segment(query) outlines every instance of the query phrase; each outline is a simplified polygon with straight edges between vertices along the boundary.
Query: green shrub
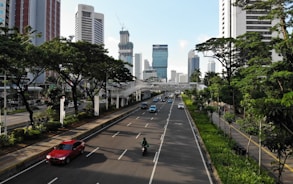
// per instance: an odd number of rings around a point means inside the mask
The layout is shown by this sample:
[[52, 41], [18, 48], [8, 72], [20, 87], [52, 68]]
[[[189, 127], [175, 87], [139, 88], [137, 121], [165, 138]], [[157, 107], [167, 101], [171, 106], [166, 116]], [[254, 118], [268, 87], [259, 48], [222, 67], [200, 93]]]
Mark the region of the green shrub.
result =
[[80, 114], [79, 112], [77, 116], [78, 120], [82, 120], [90, 117], [90, 115], [88, 113], [84, 112], [80, 112]]
[[73, 124], [74, 122], [75, 124], [78, 120], [78, 118], [74, 115], [69, 115], [71, 116], [67, 116], [64, 118], [63, 125], [65, 127], [67, 127]]
[[45, 126], [47, 131], [56, 131], [61, 127], [61, 123], [57, 121], [51, 121], [53, 122], [48, 122], [43, 125]]
[[24, 139], [27, 140], [37, 139], [40, 138], [41, 134], [41, 131], [37, 129], [28, 128], [26, 129], [25, 130]]
[[2, 134], [1, 136], [0, 134], [0, 147], [10, 146], [8, 145], [10, 145], [9, 136], [9, 135]]
[[25, 130], [22, 128], [16, 128], [18, 129], [14, 129], [12, 132], [13, 137], [14, 136], [16, 142], [22, 142], [24, 138]]

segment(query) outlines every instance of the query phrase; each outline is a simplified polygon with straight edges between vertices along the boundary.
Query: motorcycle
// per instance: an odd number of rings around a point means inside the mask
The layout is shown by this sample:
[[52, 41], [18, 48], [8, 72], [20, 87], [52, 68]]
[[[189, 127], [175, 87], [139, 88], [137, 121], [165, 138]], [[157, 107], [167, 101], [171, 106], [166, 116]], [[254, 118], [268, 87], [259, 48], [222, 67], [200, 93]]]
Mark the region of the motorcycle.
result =
[[147, 148], [148, 147], [144, 146], [142, 148], [142, 156], [145, 156], [147, 152]]

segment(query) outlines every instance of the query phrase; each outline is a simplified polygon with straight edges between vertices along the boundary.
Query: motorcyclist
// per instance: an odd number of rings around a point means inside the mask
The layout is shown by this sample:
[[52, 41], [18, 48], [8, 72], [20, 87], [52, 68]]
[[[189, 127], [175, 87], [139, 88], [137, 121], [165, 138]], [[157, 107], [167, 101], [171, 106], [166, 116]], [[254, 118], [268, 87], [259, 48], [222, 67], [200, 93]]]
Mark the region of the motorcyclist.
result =
[[141, 142], [142, 148], [143, 146], [146, 150], [148, 148], [146, 147], [149, 147], [149, 145], [145, 137], [144, 136], [142, 143]]

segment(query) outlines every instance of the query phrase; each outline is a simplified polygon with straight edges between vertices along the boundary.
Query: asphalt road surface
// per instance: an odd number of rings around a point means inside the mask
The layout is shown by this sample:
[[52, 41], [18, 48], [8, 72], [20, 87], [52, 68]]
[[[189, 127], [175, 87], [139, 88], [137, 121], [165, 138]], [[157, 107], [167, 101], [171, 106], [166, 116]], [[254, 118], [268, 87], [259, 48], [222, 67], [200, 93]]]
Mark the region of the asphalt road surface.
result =
[[[86, 139], [86, 149], [83, 155], [79, 156], [67, 165], [58, 166], [46, 164], [45, 162], [41, 162], [35, 166], [11, 179], [6, 183], [17, 184], [22, 184], [26, 183], [33, 184], [74, 184], [78, 183], [87, 184], [111, 184], [115, 183], [124, 184], [136, 184], [140, 183], [159, 184], [192, 183], [209, 184], [213, 183], [199, 147], [192, 126], [187, 117], [185, 110], [177, 109], [177, 104], [182, 101], [178, 97], [173, 103], [161, 102], [156, 102], [159, 111], [156, 113], [150, 113], [146, 110], [139, 110], [117, 124], [98, 134]], [[142, 156], [141, 149], [141, 142], [144, 136], [150, 145], [146, 156]]]

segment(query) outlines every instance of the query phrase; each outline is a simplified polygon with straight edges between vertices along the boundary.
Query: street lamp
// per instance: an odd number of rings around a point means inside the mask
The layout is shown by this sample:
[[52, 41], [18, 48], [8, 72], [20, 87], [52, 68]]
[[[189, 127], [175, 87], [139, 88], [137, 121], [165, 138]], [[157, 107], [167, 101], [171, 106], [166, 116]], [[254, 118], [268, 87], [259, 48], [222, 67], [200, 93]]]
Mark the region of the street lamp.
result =
[[[4, 125], [3, 123], [4, 129], [4, 134], [7, 135], [7, 118], [6, 120], [7, 116], [7, 91], [6, 86], [7, 88], [6, 81], [6, 70], [4, 73], [4, 100], [3, 98], [4, 102]], [[1, 122], [2, 124], [2, 121]]]

